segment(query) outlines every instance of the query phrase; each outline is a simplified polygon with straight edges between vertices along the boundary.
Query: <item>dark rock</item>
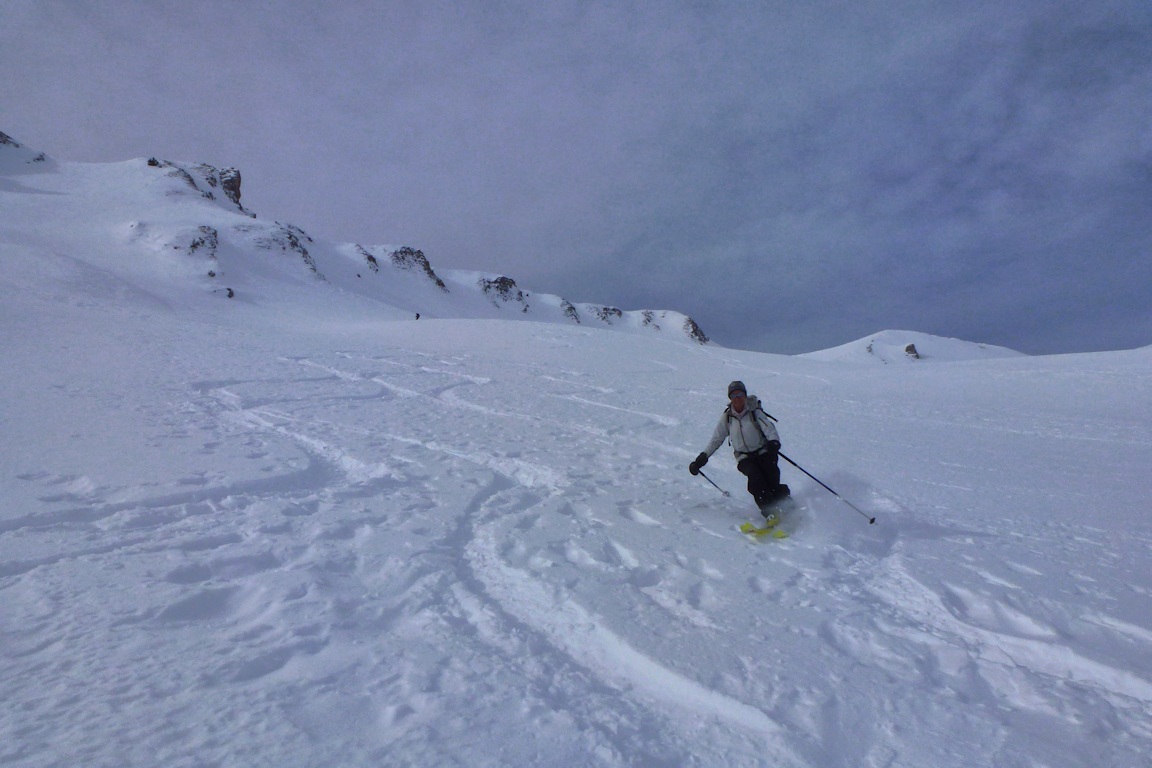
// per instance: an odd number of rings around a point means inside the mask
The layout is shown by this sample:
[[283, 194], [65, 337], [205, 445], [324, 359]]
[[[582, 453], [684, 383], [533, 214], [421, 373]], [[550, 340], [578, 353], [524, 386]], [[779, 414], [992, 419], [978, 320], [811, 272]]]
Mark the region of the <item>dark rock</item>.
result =
[[203, 194], [197, 185], [190, 173], [184, 169], [166, 161], [161, 166], [171, 168], [167, 175], [170, 177], [181, 179], [189, 187], [198, 193]]
[[513, 279], [505, 276], [501, 276], [493, 280], [481, 277], [478, 283], [482, 291], [491, 298], [496, 306], [500, 306], [497, 300], [507, 303], [519, 303], [523, 306], [521, 312], [527, 313], [529, 308], [524, 292], [519, 289]]
[[622, 311], [618, 308], [607, 306], [603, 306], [594, 308], [594, 311], [599, 319], [605, 323], [612, 324], [612, 318], [620, 319], [623, 315]]
[[695, 321], [690, 317], [685, 319], [684, 327], [684, 331], [692, 338], [701, 344], [709, 343], [709, 339]]
[[369, 252], [361, 245], [357, 244], [356, 247], [357, 251], [365, 260], [369, 268], [374, 272], [379, 272], [379, 265], [377, 260], [374, 255]]
[[444, 282], [436, 275], [427, 259], [421, 250], [415, 249], [406, 246], [398, 249], [391, 254], [391, 260], [394, 266], [407, 271], [418, 270], [422, 272], [438, 286], [443, 292], [449, 292]]
[[562, 307], [565, 316], [573, 320], [578, 324], [581, 324], [581, 320], [578, 312], [575, 306], [566, 300], [562, 300]]
[[244, 210], [240, 202], [241, 196], [241, 175], [239, 170], [235, 168], [226, 168], [220, 171], [219, 178], [221, 187], [228, 198], [230, 200], [242, 210]]
[[313, 273], [321, 280], [327, 279], [319, 271], [314, 260], [306, 247], [300, 240], [314, 241], [301, 229], [289, 224], [282, 224], [276, 221], [276, 227], [265, 236], [257, 239], [255, 242], [257, 246], [270, 250], [278, 248], [284, 253], [291, 251], [298, 254]]
[[207, 249], [209, 259], [215, 260], [219, 240], [217, 230], [209, 226], [201, 226], [198, 228], [199, 236], [194, 239], [190, 246], [190, 251], [194, 253], [201, 248]]
[[202, 163], [191, 166], [187, 169], [169, 161], [162, 161], [151, 157], [148, 161], [148, 166], [170, 168], [168, 175], [182, 180], [190, 187], [207, 199], [215, 200], [216, 196], [213, 190], [219, 187], [239, 211], [252, 218], [256, 218], [256, 214], [244, 208], [240, 201], [240, 172], [234, 168], [227, 168], [222, 171], [211, 165]]

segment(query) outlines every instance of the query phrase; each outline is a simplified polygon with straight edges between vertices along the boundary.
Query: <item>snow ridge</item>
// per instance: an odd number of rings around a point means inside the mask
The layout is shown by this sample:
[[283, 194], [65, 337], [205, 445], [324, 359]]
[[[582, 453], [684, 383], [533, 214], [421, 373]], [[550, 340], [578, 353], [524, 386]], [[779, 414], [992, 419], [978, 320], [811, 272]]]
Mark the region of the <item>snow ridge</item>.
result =
[[409, 246], [364, 245], [317, 240], [295, 224], [263, 221], [241, 204], [241, 177], [238, 169], [152, 158], [112, 164], [56, 163], [0, 133], [0, 175], [10, 177], [39, 171], [35, 194], [18, 195], [7, 202], [9, 217], [21, 223], [12, 241], [70, 254], [135, 286], [144, 281], [161, 302], [188, 305], [204, 295], [233, 299], [261, 308], [292, 293], [291, 304], [344, 302], [375, 319], [424, 318], [520, 319], [559, 324], [590, 324], [631, 333], [656, 334], [668, 340], [704, 344], [709, 338], [690, 317], [667, 310], [627, 311], [590, 304], [574, 304], [560, 297], [523, 291], [510, 276], [469, 273], [438, 275], [423, 252]]

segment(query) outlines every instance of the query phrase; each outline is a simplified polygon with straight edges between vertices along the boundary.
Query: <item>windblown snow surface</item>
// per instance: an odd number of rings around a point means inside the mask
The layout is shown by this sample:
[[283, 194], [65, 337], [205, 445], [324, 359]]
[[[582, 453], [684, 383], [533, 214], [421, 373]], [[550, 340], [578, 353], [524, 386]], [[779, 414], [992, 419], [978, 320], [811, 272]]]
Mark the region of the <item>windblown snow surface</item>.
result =
[[[496, 320], [374, 320], [329, 299], [267, 298], [260, 306], [201, 293], [180, 302], [113, 269], [97, 254], [36, 243], [26, 226], [20, 240], [0, 238], [0, 765], [28, 766], [1147, 766], [1152, 746], [1152, 480], [1152, 349], [1101, 354], [880, 364], [765, 355], [579, 327]], [[784, 520], [789, 539], [753, 542], [736, 531], [753, 510], [727, 446], [704, 469], [731, 499], [685, 469], [709, 438], [732, 378], [742, 378], [778, 419], [785, 453], [877, 520], [875, 525], [785, 462], [798, 505]]]

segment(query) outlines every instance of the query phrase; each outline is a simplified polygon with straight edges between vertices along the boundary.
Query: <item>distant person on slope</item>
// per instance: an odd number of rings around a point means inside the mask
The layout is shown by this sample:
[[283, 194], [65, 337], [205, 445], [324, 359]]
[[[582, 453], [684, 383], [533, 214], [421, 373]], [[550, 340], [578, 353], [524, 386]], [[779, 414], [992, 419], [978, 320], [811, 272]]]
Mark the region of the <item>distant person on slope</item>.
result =
[[772, 504], [790, 495], [789, 486], [781, 484], [778, 460], [781, 443], [772, 419], [761, 407], [757, 396], [748, 395], [743, 381], [732, 381], [728, 387], [729, 404], [721, 418], [707, 447], [689, 466], [690, 473], [695, 476], [725, 440], [729, 439], [734, 451], [738, 470], [748, 478], [747, 488], [766, 519], [771, 520], [775, 515], [771, 508]]

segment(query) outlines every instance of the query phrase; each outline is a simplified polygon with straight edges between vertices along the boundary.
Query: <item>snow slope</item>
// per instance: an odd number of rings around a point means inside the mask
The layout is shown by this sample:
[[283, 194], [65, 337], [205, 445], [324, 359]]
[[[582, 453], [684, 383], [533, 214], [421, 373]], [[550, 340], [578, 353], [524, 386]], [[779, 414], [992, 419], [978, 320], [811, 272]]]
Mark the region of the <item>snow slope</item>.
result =
[[[250, 283], [234, 302], [170, 291], [170, 264], [155, 274], [86, 245], [88, 218], [45, 223], [12, 217], [12, 201], [37, 187], [24, 175], [0, 191], [0, 765], [24, 766], [525, 766], [1145, 766], [1152, 743], [1152, 527], [1147, 469], [1152, 463], [1152, 348], [1104, 354], [955, 361], [948, 365], [856, 365], [742, 352], [570, 325], [502, 320], [385, 318], [355, 301], [323, 299], [276, 274]], [[752, 510], [725, 446], [705, 469], [732, 499], [686, 472], [722, 410], [724, 385], [741, 377], [778, 419], [786, 453], [879, 521], [874, 525], [785, 463], [798, 506], [783, 522], [791, 538], [753, 543], [735, 530]]]
[[804, 354], [799, 357], [807, 359], [834, 362], [873, 363], [903, 363], [924, 361], [945, 362], [964, 360], [985, 360], [1020, 356], [1024, 354], [1004, 347], [936, 336], [920, 332], [897, 330], [886, 330], [834, 348]]
[[260, 218], [242, 205], [239, 171], [195, 163], [175, 163], [154, 158], [106, 164], [58, 163], [0, 133], [0, 190], [9, 191], [0, 223], [5, 242], [59, 254], [94, 253], [93, 263], [122, 282], [168, 305], [195, 306], [214, 312], [230, 311], [212, 300], [225, 297], [257, 307], [275, 304], [332, 306], [368, 319], [435, 318], [503, 318], [610, 328], [691, 343], [707, 343], [707, 336], [689, 317], [671, 310], [623, 310], [525, 291], [507, 276], [460, 272], [437, 274], [421, 251], [408, 247], [328, 242], [314, 239], [295, 225]]

